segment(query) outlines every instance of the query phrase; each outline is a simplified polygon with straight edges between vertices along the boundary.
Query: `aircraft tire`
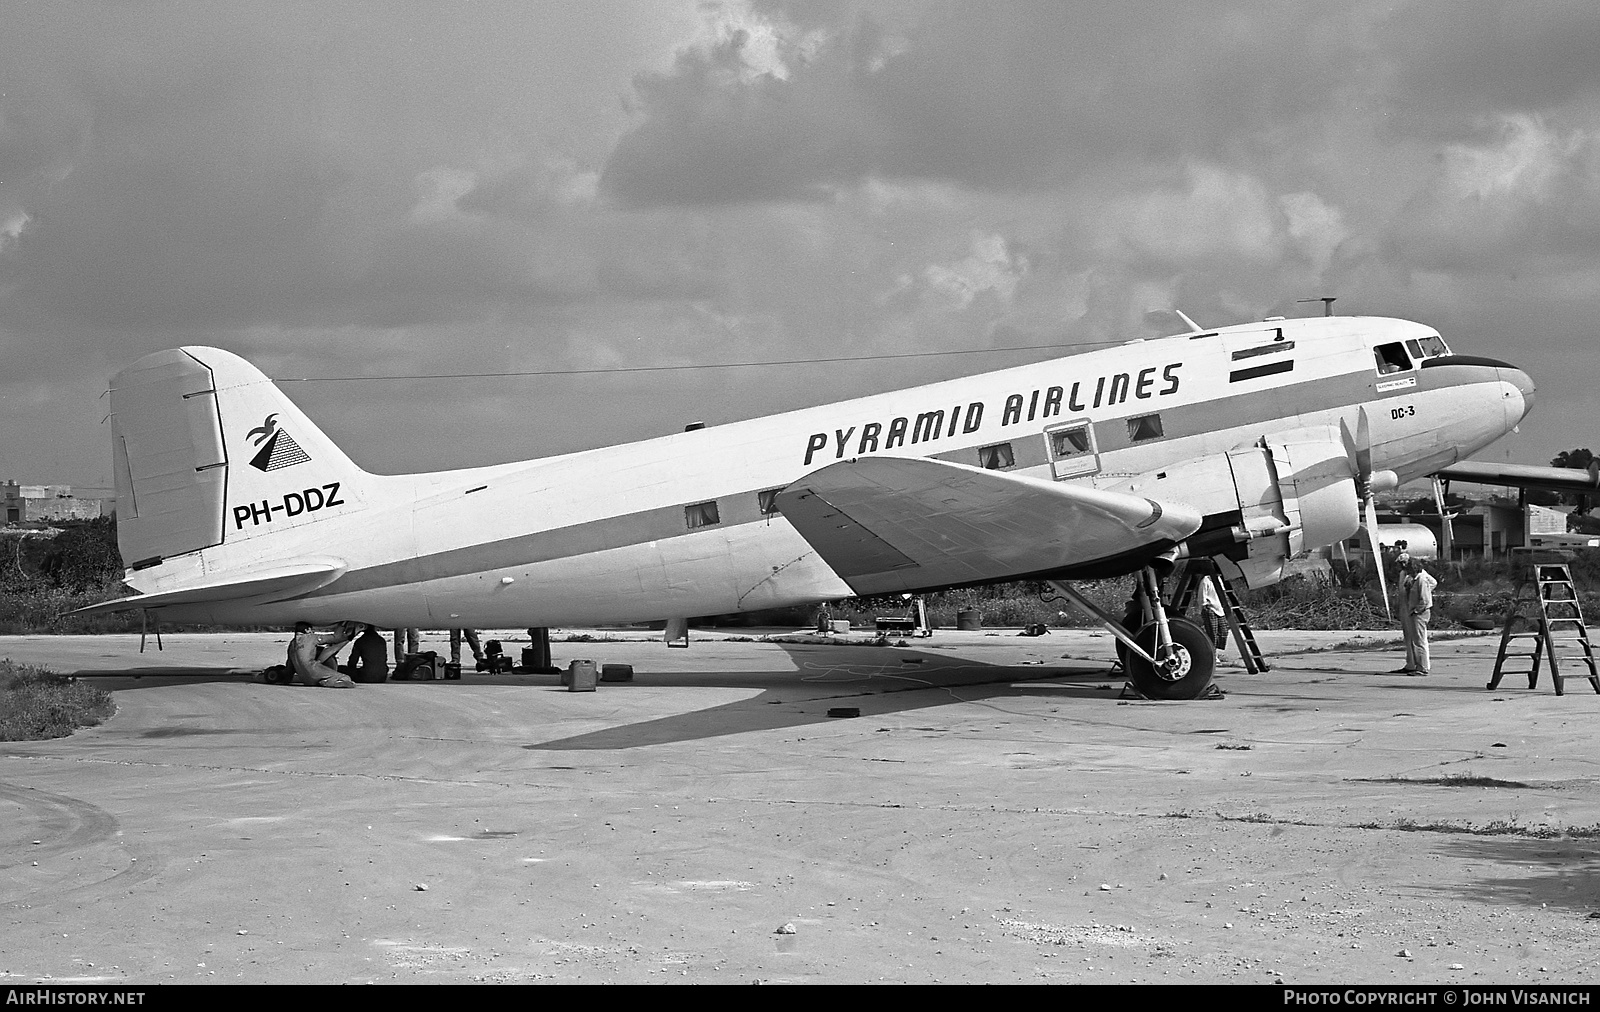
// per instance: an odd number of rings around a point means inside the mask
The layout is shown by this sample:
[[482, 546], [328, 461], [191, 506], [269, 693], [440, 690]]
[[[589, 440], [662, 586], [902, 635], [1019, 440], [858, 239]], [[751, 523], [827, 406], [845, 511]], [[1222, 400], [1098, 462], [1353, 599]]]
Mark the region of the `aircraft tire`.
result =
[[[1211, 639], [1202, 628], [1187, 619], [1175, 618], [1168, 622], [1174, 641], [1185, 654], [1185, 663], [1176, 678], [1162, 676], [1147, 662], [1130, 653], [1126, 655], [1126, 670], [1135, 687], [1148, 698], [1163, 700], [1187, 700], [1196, 698], [1211, 684], [1215, 663], [1215, 649]], [[1139, 630], [1136, 639], [1146, 651], [1154, 654], [1157, 637], [1157, 627], [1152, 623]]]
[[[1142, 617], [1142, 609], [1131, 604], [1125, 611], [1123, 618], [1123, 628], [1137, 635], [1136, 631], [1139, 627], [1139, 623]], [[1120, 640], [1114, 640], [1117, 656], [1124, 674], [1130, 670], [1130, 663], [1133, 658], [1130, 649]]]

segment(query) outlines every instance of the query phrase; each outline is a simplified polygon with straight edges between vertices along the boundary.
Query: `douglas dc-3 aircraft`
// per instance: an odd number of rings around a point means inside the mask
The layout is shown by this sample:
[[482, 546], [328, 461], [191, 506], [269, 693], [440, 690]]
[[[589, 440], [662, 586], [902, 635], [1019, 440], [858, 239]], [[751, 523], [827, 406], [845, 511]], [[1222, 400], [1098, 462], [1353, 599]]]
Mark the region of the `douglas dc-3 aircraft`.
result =
[[1134, 684], [1152, 698], [1192, 698], [1210, 685], [1214, 650], [1198, 626], [1166, 615], [1161, 580], [1178, 558], [1213, 558], [1225, 577], [1255, 588], [1279, 581], [1288, 558], [1353, 536], [1374, 490], [1437, 472], [1511, 431], [1533, 405], [1534, 385], [1523, 371], [1498, 360], [1452, 353], [1434, 328], [1391, 318], [1325, 317], [1262, 322], [1154, 339], [928, 385], [583, 452], [473, 469], [386, 477], [361, 470], [255, 367], [227, 351], [193, 346], [145, 356], [113, 378], [110, 389], [120, 547], [135, 594], [95, 609], [144, 609], [168, 620], [239, 624], [359, 621], [386, 627], [527, 627], [662, 620], [750, 611], [859, 595], [910, 592], [1022, 579], [1049, 581], [1079, 603], [1073, 580], [1133, 575], [1141, 610], [1125, 621], [1098, 613], [1121, 643]]

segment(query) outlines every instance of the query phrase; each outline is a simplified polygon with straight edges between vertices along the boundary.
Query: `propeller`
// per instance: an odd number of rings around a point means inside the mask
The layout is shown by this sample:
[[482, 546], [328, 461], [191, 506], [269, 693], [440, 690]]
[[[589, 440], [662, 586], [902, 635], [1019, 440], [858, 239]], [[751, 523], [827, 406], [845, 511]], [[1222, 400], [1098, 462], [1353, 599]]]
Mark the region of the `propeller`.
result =
[[1393, 618], [1379, 538], [1371, 462], [1370, 424], [1365, 407], [1359, 409], [1356, 435], [1352, 437], [1346, 422], [1341, 418], [1340, 433], [1356, 485], [1358, 495], [1362, 502], [1365, 520], [1363, 527], [1376, 569], [1386, 614], [1389, 619]]

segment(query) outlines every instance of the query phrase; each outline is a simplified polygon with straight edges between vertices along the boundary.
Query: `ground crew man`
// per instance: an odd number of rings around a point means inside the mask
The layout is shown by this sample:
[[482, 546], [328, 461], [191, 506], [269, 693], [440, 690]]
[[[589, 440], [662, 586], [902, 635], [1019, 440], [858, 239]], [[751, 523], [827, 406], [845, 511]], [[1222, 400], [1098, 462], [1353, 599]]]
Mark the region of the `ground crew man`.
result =
[[351, 638], [353, 631], [351, 623], [346, 623], [327, 633], [317, 633], [309, 622], [296, 622], [294, 638], [289, 653], [296, 680], [304, 685], [335, 688], [354, 687], [353, 681], [337, 669], [336, 660], [339, 651]]
[[468, 644], [472, 652], [475, 662], [482, 663], [485, 657], [478, 634], [475, 629], [463, 629], [459, 631]]
[[1428, 640], [1428, 633], [1434, 589], [1438, 581], [1423, 568], [1419, 561], [1403, 552], [1398, 558], [1400, 577], [1401, 620], [1406, 652], [1405, 666], [1395, 673], [1426, 677], [1431, 671], [1431, 660]]
[[371, 624], [361, 626], [362, 631], [352, 644], [349, 663], [341, 668], [354, 682], [381, 682], [386, 680], [388, 673], [388, 644]]

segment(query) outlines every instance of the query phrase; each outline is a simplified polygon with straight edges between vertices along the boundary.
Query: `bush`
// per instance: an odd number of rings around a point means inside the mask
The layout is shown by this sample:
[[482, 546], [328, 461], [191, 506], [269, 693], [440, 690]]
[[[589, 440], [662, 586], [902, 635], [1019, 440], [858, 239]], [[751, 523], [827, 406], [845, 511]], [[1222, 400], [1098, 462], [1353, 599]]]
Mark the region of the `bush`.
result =
[[19, 665], [0, 658], [0, 741], [42, 740], [67, 736], [78, 728], [97, 725], [112, 715], [115, 709], [111, 694], [104, 689], [33, 666]]
[[67, 521], [53, 537], [42, 536], [37, 532], [13, 532], [0, 541], [0, 634], [83, 634], [136, 631], [141, 627], [138, 612], [109, 615], [79, 616], [67, 614], [73, 610], [125, 595], [122, 562], [116, 543], [116, 525], [114, 516], [82, 521]]
[[39, 565], [40, 573], [49, 578], [55, 586], [80, 591], [99, 589], [109, 583], [120, 584], [124, 566], [117, 544], [117, 533], [115, 516], [65, 523], [60, 534], [46, 543], [48, 547]]
[[[1097, 625], [1069, 601], [1061, 597], [1045, 582], [1025, 581], [939, 592], [925, 595], [929, 623], [936, 627], [955, 628], [959, 612], [972, 610], [981, 613], [983, 626], [991, 627], [1019, 628], [1033, 623], [1059, 628]], [[911, 604], [898, 594], [846, 599], [824, 607], [830, 618], [851, 620], [852, 625], [870, 627], [877, 616], [907, 614]], [[1130, 577], [1113, 580], [1087, 581], [1076, 584], [1077, 589], [1099, 606], [1119, 616], [1129, 595]]]
[[1240, 599], [1252, 626], [1261, 629], [1337, 630], [1383, 628], [1393, 623], [1385, 616], [1381, 597], [1376, 587], [1347, 586], [1340, 579], [1318, 574], [1292, 576], [1274, 586], [1241, 593]]

